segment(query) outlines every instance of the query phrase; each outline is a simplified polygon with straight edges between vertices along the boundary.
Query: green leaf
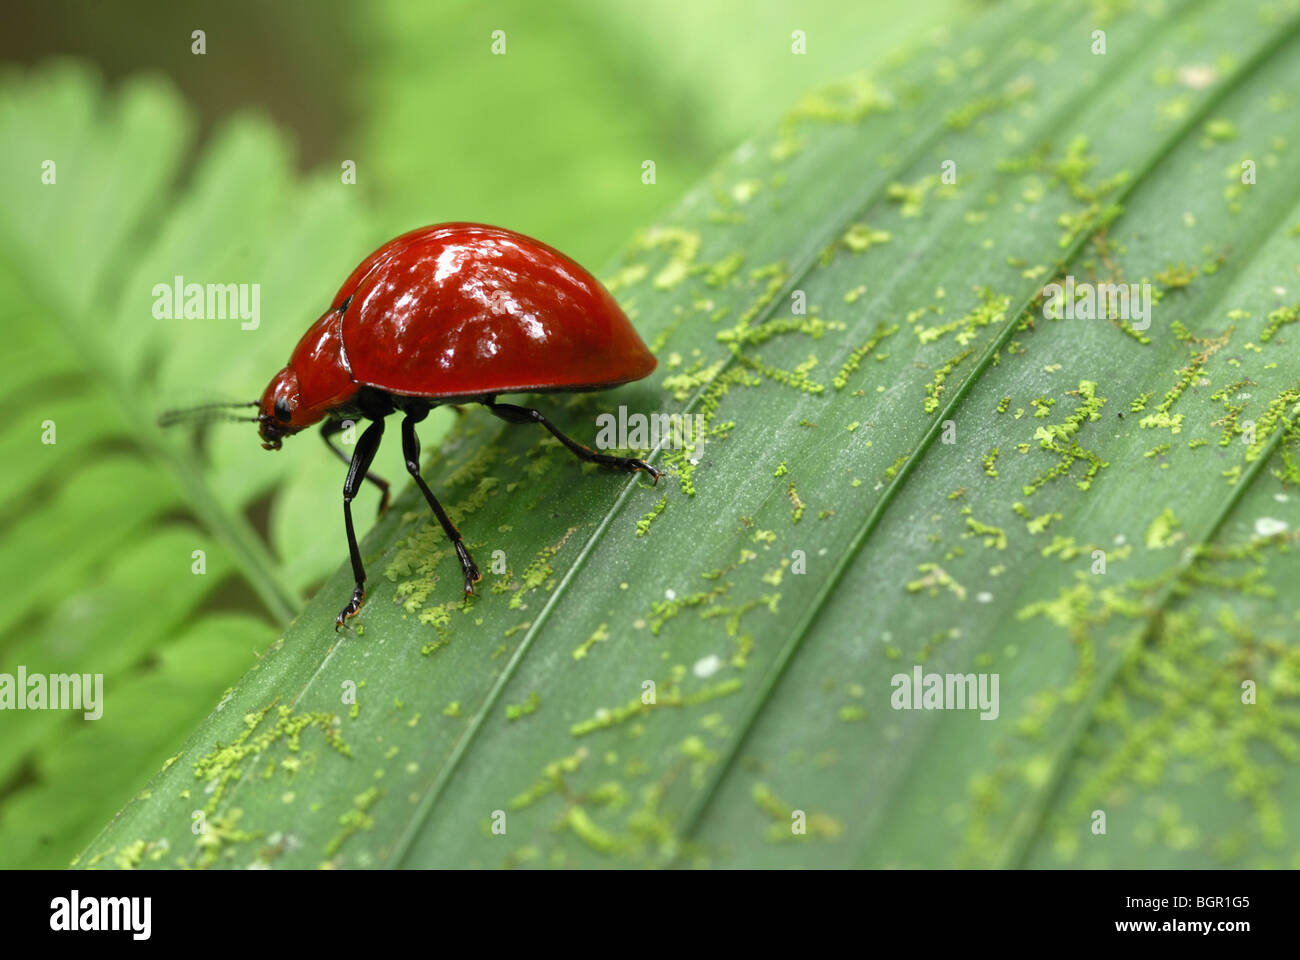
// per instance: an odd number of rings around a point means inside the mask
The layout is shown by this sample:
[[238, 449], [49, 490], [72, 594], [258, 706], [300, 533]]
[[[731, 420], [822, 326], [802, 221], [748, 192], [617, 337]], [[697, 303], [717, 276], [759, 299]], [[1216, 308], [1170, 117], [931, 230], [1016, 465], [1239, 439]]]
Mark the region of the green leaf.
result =
[[[1299, 666], [1294, 649], [1299, 389], [1294, 341], [1300, 188], [1284, 171], [1300, 134], [1296, 8], [1221, 2], [1139, 11], [1050, 3], [993, 10], [950, 44], [804, 97], [779, 126], [738, 151], [662, 225], [643, 232], [607, 277], [662, 360], [654, 378], [607, 395], [537, 401], [571, 434], [592, 435], [600, 411], [699, 413], [709, 432], [694, 448], [655, 451], [670, 474], [659, 486], [578, 467], [555, 442], [470, 412], [425, 471], [486, 571], [501, 550], [507, 572], [486, 574], [479, 599], [460, 602], [456, 559], [411, 489], [363, 543], [371, 591], [356, 631], [335, 635], [331, 620], [351, 587], [342, 568], [153, 781], [87, 849], [82, 864], [338, 866], [662, 865], [791, 866], [1297, 866]], [[1045, 316], [1043, 285], [1059, 277], [1153, 285], [1150, 323]], [[915, 671], [998, 677], [997, 713], [894, 709], [895, 677]], [[1255, 161], [1258, 182], [1242, 184], [1242, 160]]]
[[[324, 178], [297, 184], [284, 141], [263, 122], [244, 116], [219, 130], [196, 163], [190, 155], [191, 123], [173, 90], [155, 81], [136, 81], [110, 96], [85, 69], [65, 64], [6, 81], [0, 89], [1, 176], [7, 188], [0, 223], [0, 284], [8, 364], [4, 393], [10, 412], [0, 433], [3, 455], [0, 573], [11, 586], [0, 619], [3, 672], [104, 674], [104, 719], [91, 722], [61, 711], [5, 711], [0, 756], [4, 801], [0, 846], [8, 865], [66, 864], [220, 697], [300, 607], [303, 588], [334, 570], [337, 548], [302, 551], [289, 570], [272, 554], [291, 555], [274, 537], [270, 549], [247, 516], [296, 468], [286, 460], [229, 455], [212, 443], [212, 464], [204, 463], [188, 434], [165, 436], [153, 423], [163, 409], [202, 400], [247, 398], [311, 319], [318, 297], [312, 259], [339, 273], [370, 236], [342, 187]], [[260, 283], [264, 324], [253, 332], [233, 320], [155, 320], [153, 288], [179, 274], [197, 282]], [[298, 513], [293, 528], [315, 530], [310, 513]], [[199, 653], [210, 661], [206, 674], [191, 669]], [[203, 551], [206, 573], [195, 572], [195, 551]], [[144, 689], [158, 692], [145, 702], [131, 697]], [[214, 609], [243, 610], [214, 618]]]

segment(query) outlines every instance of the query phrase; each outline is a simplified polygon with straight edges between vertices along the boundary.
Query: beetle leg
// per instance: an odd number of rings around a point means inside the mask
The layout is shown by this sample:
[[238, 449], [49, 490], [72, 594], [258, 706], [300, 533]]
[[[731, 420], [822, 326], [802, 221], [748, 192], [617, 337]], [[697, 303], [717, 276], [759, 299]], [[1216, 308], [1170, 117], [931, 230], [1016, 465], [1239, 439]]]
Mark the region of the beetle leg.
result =
[[640, 459], [609, 455], [596, 452], [566, 436], [545, 418], [539, 410], [508, 404], [485, 402], [484, 406], [497, 417], [511, 423], [537, 423], [545, 428], [581, 460], [595, 463], [630, 472], [646, 471], [656, 485], [663, 472]]
[[464, 591], [467, 596], [474, 594], [474, 584], [481, 579], [481, 574], [464, 544], [460, 533], [420, 474], [420, 444], [414, 426], [427, 415], [427, 409], [415, 412], [408, 412], [402, 423], [402, 443], [406, 468], [414, 479], [447, 535], [458, 555], [464, 575]]
[[[327, 446], [346, 464], [350, 465], [351, 459], [345, 451], [333, 442], [332, 436], [344, 430], [344, 421], [338, 420], [327, 420], [322, 426], [321, 435]], [[378, 487], [381, 492], [381, 499], [378, 513], [382, 514], [388, 509], [390, 502], [390, 486], [387, 481], [373, 473], [367, 471], [365, 479]]]
[[336, 617], [336, 631], [346, 620], [357, 613], [365, 599], [364, 585], [366, 578], [355, 533], [351, 510], [351, 502], [355, 497], [380, 445], [385, 421], [381, 418], [373, 421], [358, 440], [350, 463], [343, 491], [345, 524], [351, 564], [355, 580], [355, 585], [352, 598]]

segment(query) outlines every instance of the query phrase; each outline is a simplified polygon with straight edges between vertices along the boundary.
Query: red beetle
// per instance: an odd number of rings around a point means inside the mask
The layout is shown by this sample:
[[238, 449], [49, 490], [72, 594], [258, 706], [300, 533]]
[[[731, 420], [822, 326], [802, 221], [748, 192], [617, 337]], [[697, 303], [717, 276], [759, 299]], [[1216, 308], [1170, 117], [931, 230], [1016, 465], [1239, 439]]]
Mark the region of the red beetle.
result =
[[[417, 425], [433, 407], [446, 403], [479, 403], [505, 422], [540, 424], [580, 459], [632, 472], [645, 470], [656, 482], [661, 472], [642, 460], [598, 453], [564, 435], [536, 409], [495, 402], [497, 394], [602, 390], [642, 378], [653, 372], [657, 363], [613, 298], [589, 272], [555, 249], [511, 230], [473, 223], [448, 223], [413, 230], [383, 245], [360, 264], [337, 292], [329, 308], [309, 329], [261, 396], [257, 418], [264, 449], [279, 450], [283, 438], [322, 421], [323, 439], [349, 466], [344, 488], [344, 519], [356, 589], [336, 620], [336, 628], [356, 614], [364, 600], [365, 577], [350, 509], [364, 477], [382, 489], [381, 512], [388, 503], [388, 483], [368, 472], [381, 441], [385, 416], [400, 411], [405, 464], [458, 553], [467, 596], [482, 577], [456, 528], [420, 474]], [[347, 420], [371, 419], [350, 457], [331, 440]]]

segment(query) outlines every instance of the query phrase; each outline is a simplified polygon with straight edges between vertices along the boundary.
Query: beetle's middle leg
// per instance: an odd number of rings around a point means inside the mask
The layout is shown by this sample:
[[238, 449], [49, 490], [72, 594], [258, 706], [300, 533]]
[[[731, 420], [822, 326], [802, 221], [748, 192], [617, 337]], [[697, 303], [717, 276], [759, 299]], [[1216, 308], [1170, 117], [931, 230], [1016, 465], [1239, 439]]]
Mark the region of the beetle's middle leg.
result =
[[[351, 459], [343, 449], [334, 443], [332, 437], [345, 429], [343, 420], [328, 419], [322, 426], [321, 431], [322, 438], [331, 451], [335, 453], [345, 464], [350, 464]], [[365, 474], [365, 479], [378, 487], [381, 492], [381, 499], [378, 512], [382, 514], [388, 509], [390, 502], [390, 486], [387, 481], [375, 474], [368, 471]]]
[[385, 422], [382, 417], [373, 421], [358, 440], [351, 459], [344, 487], [344, 516], [350, 559], [355, 581], [352, 598], [336, 617], [336, 631], [346, 620], [357, 613], [364, 601], [366, 577], [354, 528], [350, 504], [359, 490], [380, 445]]
[[414, 479], [458, 554], [464, 575], [464, 590], [466, 595], [474, 595], [474, 584], [481, 579], [481, 574], [464, 544], [460, 533], [420, 474], [420, 444], [414, 426], [426, 417], [428, 409], [407, 412], [402, 423], [402, 443], [406, 468]]

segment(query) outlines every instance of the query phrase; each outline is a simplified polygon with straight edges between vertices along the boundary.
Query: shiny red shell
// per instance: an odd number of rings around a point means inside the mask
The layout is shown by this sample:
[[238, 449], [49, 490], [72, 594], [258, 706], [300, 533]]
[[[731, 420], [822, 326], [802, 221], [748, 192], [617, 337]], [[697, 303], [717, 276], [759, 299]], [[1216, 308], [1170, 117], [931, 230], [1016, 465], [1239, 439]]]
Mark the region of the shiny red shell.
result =
[[614, 299], [590, 273], [559, 251], [513, 231], [473, 223], [454, 223], [420, 229], [394, 239], [374, 253], [355, 270], [334, 297], [333, 309], [351, 300], [342, 320], [342, 343], [355, 381], [403, 395], [438, 397], [610, 387], [645, 377], [657, 364]]
[[346, 406], [364, 384], [397, 395], [449, 400], [498, 394], [603, 389], [646, 377], [657, 363], [609, 292], [583, 267], [548, 245], [507, 229], [472, 223], [448, 223], [421, 228], [392, 239], [365, 259], [341, 286], [329, 309], [303, 336], [286, 367], [270, 384], [261, 401], [262, 413], [272, 416], [278, 399], [292, 412], [282, 431], [290, 434], [323, 418], [333, 408]]

